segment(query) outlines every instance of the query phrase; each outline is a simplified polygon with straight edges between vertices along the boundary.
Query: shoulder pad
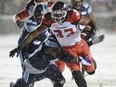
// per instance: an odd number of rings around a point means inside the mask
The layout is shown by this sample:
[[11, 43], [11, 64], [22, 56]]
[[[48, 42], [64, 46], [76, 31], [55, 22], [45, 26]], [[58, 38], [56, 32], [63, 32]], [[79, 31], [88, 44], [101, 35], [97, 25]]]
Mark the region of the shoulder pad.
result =
[[39, 23], [33, 20], [33, 17], [32, 17], [28, 19], [27, 20], [24, 26], [25, 26], [25, 29], [29, 32], [31, 32], [35, 30], [39, 25]]

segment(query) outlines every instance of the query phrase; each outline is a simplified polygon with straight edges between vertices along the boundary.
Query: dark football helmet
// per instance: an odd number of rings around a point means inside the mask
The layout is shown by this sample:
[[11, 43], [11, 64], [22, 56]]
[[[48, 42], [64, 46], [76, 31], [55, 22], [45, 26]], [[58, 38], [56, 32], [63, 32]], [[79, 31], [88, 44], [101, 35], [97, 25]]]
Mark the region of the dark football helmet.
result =
[[60, 1], [57, 2], [53, 5], [51, 15], [53, 20], [57, 23], [62, 24], [66, 17], [67, 13], [67, 7], [65, 3]]
[[37, 4], [34, 8], [34, 10], [33, 15], [36, 20], [41, 20], [42, 16], [47, 12], [46, 6], [42, 4]]

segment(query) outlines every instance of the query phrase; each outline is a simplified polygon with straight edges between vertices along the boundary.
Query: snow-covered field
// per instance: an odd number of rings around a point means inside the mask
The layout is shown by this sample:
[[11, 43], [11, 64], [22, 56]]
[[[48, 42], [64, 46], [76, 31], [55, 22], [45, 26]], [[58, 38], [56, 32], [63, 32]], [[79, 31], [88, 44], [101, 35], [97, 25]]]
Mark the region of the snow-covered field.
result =
[[[101, 43], [98, 44], [91, 47], [91, 51], [94, 58], [97, 62], [97, 66], [98, 66], [95, 74], [91, 76], [86, 74], [86, 79], [88, 83], [88, 87], [116, 87], [116, 33], [111, 34], [111, 33], [109, 34], [105, 34], [105, 40]], [[19, 36], [20, 35], [6, 35], [4, 36], [0, 36], [0, 87], [9, 87], [9, 82], [12, 81], [16, 81], [17, 78], [21, 77], [21, 68], [19, 59], [15, 57], [13, 58], [9, 58], [9, 51], [16, 47], [17, 40]], [[66, 83], [65, 83], [64, 87], [77, 87], [74, 81], [74, 80], [71, 79], [71, 75], [70, 71], [66, 68], [64, 73], [63, 74], [66, 79]], [[35, 87], [52, 87], [52, 86], [51, 82], [47, 79], [40, 81], [35, 84]], [[99, 32], [99, 34], [103, 34], [101, 33]]]

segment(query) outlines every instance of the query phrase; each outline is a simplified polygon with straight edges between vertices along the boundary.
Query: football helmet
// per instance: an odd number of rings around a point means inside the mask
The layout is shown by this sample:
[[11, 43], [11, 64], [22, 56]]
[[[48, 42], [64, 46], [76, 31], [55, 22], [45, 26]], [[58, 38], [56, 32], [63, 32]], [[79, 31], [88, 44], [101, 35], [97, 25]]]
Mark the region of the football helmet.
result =
[[83, 3], [83, 0], [75, 0], [73, 7], [75, 9], [80, 10]]
[[36, 20], [41, 20], [41, 19], [43, 16], [47, 11], [46, 6], [42, 4], [37, 4], [34, 8], [34, 10], [33, 15]]
[[53, 20], [57, 23], [62, 24], [64, 21], [66, 17], [67, 13], [67, 7], [65, 3], [60, 1], [57, 2], [53, 5], [51, 15]]

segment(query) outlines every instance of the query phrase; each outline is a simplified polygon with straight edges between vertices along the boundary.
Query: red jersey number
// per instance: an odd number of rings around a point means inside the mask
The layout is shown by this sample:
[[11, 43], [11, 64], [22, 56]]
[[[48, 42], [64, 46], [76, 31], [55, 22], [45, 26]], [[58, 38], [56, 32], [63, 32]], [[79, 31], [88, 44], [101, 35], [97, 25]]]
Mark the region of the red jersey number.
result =
[[72, 36], [70, 35], [74, 34], [74, 30], [71, 28], [69, 29], [65, 29], [64, 32], [65, 32], [64, 36], [61, 30], [54, 30], [54, 32], [57, 36], [58, 37], [62, 38], [66, 36], [67, 37]]

